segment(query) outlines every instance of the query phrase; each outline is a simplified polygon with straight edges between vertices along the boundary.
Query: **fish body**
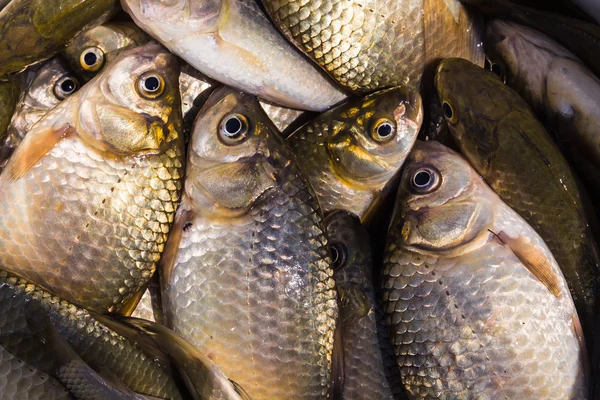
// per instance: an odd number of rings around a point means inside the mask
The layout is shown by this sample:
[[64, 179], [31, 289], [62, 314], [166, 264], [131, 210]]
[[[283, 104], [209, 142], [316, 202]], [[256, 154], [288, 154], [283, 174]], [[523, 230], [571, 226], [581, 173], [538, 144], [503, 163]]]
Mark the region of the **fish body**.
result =
[[600, 23], [600, 3], [594, 0], [573, 0], [573, 4], [574, 3], [599, 23]]
[[327, 231], [332, 253], [335, 280], [340, 300], [340, 318], [343, 353], [343, 361], [344, 381], [341, 393], [343, 399], [393, 399], [402, 394], [402, 384], [400, 380], [400, 374], [395, 362], [392, 346], [384, 323], [382, 310], [376, 300], [372, 279], [372, 260], [369, 242], [369, 235], [357, 216], [346, 211], [336, 210], [326, 216]]
[[28, 87], [19, 101], [7, 131], [8, 137], [2, 149], [2, 161], [6, 161], [21, 142], [29, 130], [54, 107], [78, 90], [80, 86], [79, 80], [61, 57], [57, 56], [47, 62], [36, 71]]
[[113, 59], [118, 55], [121, 50], [145, 44], [149, 39], [148, 35], [134, 24], [129, 22], [113, 22], [94, 27], [77, 35], [65, 48], [62, 52], [63, 56], [69, 64], [72, 69], [83, 82], [87, 82], [95, 76]]
[[419, 90], [421, 77], [428, 64], [444, 57], [463, 57], [483, 65], [483, 50], [481, 44], [481, 33], [475, 30], [474, 16], [456, 0], [365, 0], [339, 1], [335, 0], [285, 1], [279, 0], [262, 0], [263, 4], [271, 19], [290, 41], [309, 56], [342, 85], [352, 91], [364, 94], [374, 90], [394, 86], [407, 85], [414, 90]]
[[116, 0], [17, 0], [11, 2], [0, 11], [0, 76], [19, 71], [28, 66], [48, 58], [58, 53], [66, 43], [81, 31], [92, 26], [100, 24], [106, 20], [117, 4]]
[[384, 261], [383, 295], [386, 317], [405, 388], [417, 399], [491, 398], [587, 399], [586, 354], [578, 318], [565, 279], [547, 247], [531, 226], [496, 195], [462, 157], [437, 142], [418, 142], [406, 163], [388, 237]]
[[436, 85], [452, 135], [461, 151], [490, 186], [509, 206], [526, 220], [542, 237], [556, 259], [568, 283], [583, 325], [590, 339], [596, 298], [598, 268], [600, 264], [597, 246], [585, 215], [582, 196], [575, 177], [557, 146], [524, 100], [490, 71], [486, 71], [464, 60], [450, 59], [441, 63], [436, 76]]
[[291, 126], [295, 125], [296, 121], [303, 120], [308, 113], [301, 110], [297, 110], [283, 107], [263, 101], [260, 101], [260, 104], [266, 114], [280, 132], [285, 136], [284, 132]]
[[0, 265], [39, 284], [65, 299], [98, 312], [114, 311], [131, 312], [126, 303], [146, 286], [154, 272], [170, 228], [179, 194], [183, 162], [183, 142], [178, 85], [179, 66], [175, 57], [154, 42], [124, 52], [99, 75], [41, 119], [28, 133], [8, 162], [0, 178], [0, 197], [7, 205], [0, 214]]
[[12, 116], [16, 109], [20, 98], [21, 97], [22, 77], [8, 77], [0, 81], [0, 109], [3, 111], [0, 114], [0, 144], [3, 144], [7, 140], [8, 134], [7, 130], [10, 125]]
[[212, 360], [229, 378], [242, 386], [252, 399], [323, 399], [328, 391], [337, 308], [336, 295], [321, 213], [315, 196], [296, 163], [294, 157], [262, 110], [255, 97], [224, 87], [213, 93], [197, 117], [189, 146], [184, 193], [161, 265], [160, 274], [166, 324], [189, 341]]
[[326, 79], [324, 75], [298, 52], [271, 24], [254, 0], [231, 0], [193, 1], [181, 0], [158, 5], [154, 0], [125, 0], [122, 4], [134, 21], [173, 52], [208, 77], [283, 106], [304, 110], [322, 111], [342, 101], [347, 96]]
[[296, 155], [298, 162], [315, 190], [321, 206], [324, 212], [339, 209], [347, 210], [365, 220], [378, 204], [385, 192], [386, 186], [400, 168], [415, 140], [423, 119], [421, 98], [418, 94], [406, 88], [394, 88], [373, 93], [362, 98], [354, 99], [318, 116], [294, 132], [287, 140]]
[[600, 112], [597, 106], [600, 102], [600, 80], [571, 52], [545, 35], [530, 28], [509, 21], [495, 20], [487, 26], [488, 49], [491, 58], [499, 62], [500, 72], [506, 75], [507, 84], [512, 87], [528, 102], [540, 119], [556, 133], [561, 147], [567, 150], [569, 159], [579, 172], [579, 177], [588, 184], [588, 188], [594, 192], [600, 184], [600, 179], [594, 171], [600, 168]]

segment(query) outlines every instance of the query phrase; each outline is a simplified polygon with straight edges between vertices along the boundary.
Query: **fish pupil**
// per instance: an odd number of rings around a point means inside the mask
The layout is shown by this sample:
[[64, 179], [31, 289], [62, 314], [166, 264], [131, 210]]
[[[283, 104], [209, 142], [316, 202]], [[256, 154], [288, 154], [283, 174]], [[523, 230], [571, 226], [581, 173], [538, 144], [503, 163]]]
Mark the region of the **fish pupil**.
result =
[[389, 136], [392, 132], [392, 128], [391, 124], [387, 123], [382, 123], [378, 128], [377, 132], [380, 137], [385, 137]]
[[346, 256], [346, 249], [343, 245], [336, 243], [330, 245], [330, 253], [332, 261], [331, 264], [334, 270], [338, 270], [344, 265]]
[[70, 93], [74, 91], [76, 86], [74, 81], [71, 79], [67, 79], [63, 81], [60, 86], [62, 91], [63, 91], [66, 93]]
[[96, 63], [98, 59], [97, 55], [90, 51], [84, 55], [84, 61], [88, 66], [92, 66]]
[[428, 185], [431, 181], [431, 175], [429, 172], [425, 171], [420, 171], [415, 174], [415, 175], [413, 179], [414, 183], [417, 187], [424, 187]]
[[239, 118], [235, 117], [231, 117], [226, 121], [225, 126], [225, 133], [230, 136], [235, 136], [239, 134], [242, 129], [242, 122]]
[[144, 82], [144, 88], [150, 92], [153, 92], [159, 89], [160, 85], [160, 80], [156, 77], [148, 77]]
[[442, 106], [444, 114], [447, 117], [445, 118], [451, 119], [453, 115], [453, 112], [451, 106], [446, 102], [444, 102]]

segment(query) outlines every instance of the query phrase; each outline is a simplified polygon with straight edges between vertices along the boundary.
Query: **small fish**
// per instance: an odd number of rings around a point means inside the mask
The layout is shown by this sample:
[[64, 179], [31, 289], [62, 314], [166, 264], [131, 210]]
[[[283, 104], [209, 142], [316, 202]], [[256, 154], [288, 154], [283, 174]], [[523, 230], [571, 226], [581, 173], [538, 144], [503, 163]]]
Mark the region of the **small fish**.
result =
[[51, 57], [61, 51], [65, 44], [81, 31], [104, 22], [113, 13], [118, 2], [114, 0], [13, 0], [0, 11], [0, 77], [9, 73], [20, 71], [28, 66]]
[[314, 193], [295, 162], [295, 158], [261, 108], [256, 97], [224, 87], [214, 91], [197, 117], [189, 146], [184, 193], [161, 263], [160, 276], [166, 324], [207, 355], [232, 380], [240, 384], [253, 399], [323, 399], [328, 393], [337, 307], [336, 293], [321, 213]]
[[402, 87], [376, 92], [365, 97], [351, 100], [331, 110], [320, 115], [294, 132], [287, 140], [297, 157], [298, 162], [315, 190], [322, 209], [326, 212], [336, 209], [347, 210], [359, 216], [363, 221], [368, 218], [379, 203], [386, 192], [387, 183], [396, 175], [414, 142], [423, 120], [423, 114], [421, 98], [417, 93]]
[[36, 123], [52, 109], [68, 97], [75, 93], [80, 87], [80, 82], [61, 57], [57, 56], [47, 62], [36, 72], [18, 104], [7, 132], [8, 138], [2, 149], [0, 162], [6, 162], [26, 135]]
[[137, 24], [177, 55], [201, 72], [211, 78], [285, 107], [303, 110], [323, 111], [344, 100], [347, 96], [332, 83], [277, 31], [254, 0], [225, 1], [179, 0], [158, 3], [154, 0], [122, 0], [123, 7]]
[[575, 177], [559, 149], [527, 104], [516, 92], [508, 87], [493, 73], [460, 59], [447, 59], [440, 64], [436, 77], [436, 86], [442, 103], [442, 107], [452, 135], [461, 151], [481, 176], [501, 198], [536, 230], [551, 250], [567, 281], [589, 341], [594, 337], [592, 331], [600, 264], [596, 242], [590, 229], [584, 207], [585, 194], [581, 192]]
[[396, 364], [391, 343], [383, 319], [383, 313], [375, 298], [375, 291], [372, 280], [372, 259], [368, 234], [356, 215], [342, 210], [335, 210], [327, 215], [325, 219], [332, 257], [332, 264], [340, 301], [340, 318], [342, 343], [337, 345], [343, 346], [344, 382], [341, 393], [342, 399], [391, 399], [404, 398], [400, 374]]
[[390, 228], [384, 260], [383, 297], [387, 322], [405, 387], [417, 399], [460, 398], [587, 399], [586, 369], [587, 358], [581, 326], [566, 282], [551, 252], [533, 228], [494, 193], [465, 159], [438, 142], [418, 142], [406, 162]]
[[150, 38], [140, 29], [135, 24], [128, 22], [114, 22], [104, 24], [85, 31], [76, 36], [63, 50], [62, 54], [73, 70], [83, 82], [87, 82], [95, 76], [113, 59], [124, 49], [139, 46], [145, 44]]
[[297, 126], [298, 122], [297, 121], [305, 120], [307, 115], [313, 114], [308, 112], [283, 107], [263, 101], [259, 102], [264, 111], [277, 128], [283, 135], [285, 137], [285, 131], [292, 126]]
[[177, 59], [155, 41], [143, 46], [124, 51], [99, 75], [53, 109], [30, 130], [9, 160], [0, 178], [0, 200], [7, 205], [0, 212], [0, 266], [38, 283], [62, 298], [98, 312], [114, 311], [129, 314], [156, 269], [172, 222], [182, 183], [183, 151], [183, 138], [181, 126], [181, 107], [178, 87], [179, 65]]

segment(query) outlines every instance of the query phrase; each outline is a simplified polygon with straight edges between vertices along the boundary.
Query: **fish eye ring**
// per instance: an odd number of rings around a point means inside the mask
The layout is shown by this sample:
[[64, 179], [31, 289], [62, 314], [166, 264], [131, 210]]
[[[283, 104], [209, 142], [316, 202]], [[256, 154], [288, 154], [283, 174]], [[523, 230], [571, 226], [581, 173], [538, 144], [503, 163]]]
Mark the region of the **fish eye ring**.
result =
[[444, 115], [448, 121], [449, 122], [453, 124], [457, 122], [458, 118], [458, 116], [455, 112], [453, 107], [452, 107], [448, 101], [443, 101], [442, 106], [442, 110]]
[[154, 72], [150, 72], [142, 75], [138, 80], [137, 85], [137, 89], [140, 95], [148, 99], [155, 99], [159, 97], [164, 91], [165, 87], [165, 82], [161, 76]]
[[376, 141], [381, 143], [385, 143], [391, 141], [395, 135], [396, 128], [394, 122], [390, 120], [385, 118], [380, 118], [375, 124], [373, 128], [371, 133], [371, 137]]
[[238, 143], [247, 137], [249, 124], [247, 119], [244, 115], [238, 114], [231, 114], [224, 117], [219, 124], [219, 132], [221, 140], [228, 145], [232, 145]]
[[101, 69], [104, 64], [104, 52], [100, 48], [96, 47], [88, 47], [81, 52], [80, 59], [80, 64], [83, 69], [88, 72], [96, 72]]
[[410, 183], [411, 189], [417, 193], [422, 194], [430, 193], [439, 187], [441, 180], [440, 173], [436, 169], [429, 167], [424, 167], [419, 169], [412, 173]]
[[66, 76], [57, 81], [54, 87], [54, 94], [59, 100], [63, 100], [74, 93], [79, 89], [79, 83], [77, 79], [70, 76]]
[[330, 246], [331, 259], [332, 259], [331, 265], [334, 271], [341, 269], [344, 265], [346, 261], [347, 257], [347, 251], [346, 247], [342, 244], [338, 243], [331, 243]]

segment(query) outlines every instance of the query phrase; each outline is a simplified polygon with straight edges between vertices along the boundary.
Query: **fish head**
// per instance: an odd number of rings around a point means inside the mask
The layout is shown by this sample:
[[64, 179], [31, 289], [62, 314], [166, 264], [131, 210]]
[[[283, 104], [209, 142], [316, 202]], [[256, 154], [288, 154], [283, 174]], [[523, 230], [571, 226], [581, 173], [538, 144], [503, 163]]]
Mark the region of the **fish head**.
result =
[[160, 34], [162, 39], [171, 40], [185, 35], [212, 31], [218, 22], [223, 4], [222, 0], [122, 0], [122, 5], [125, 11], [129, 13], [133, 20], [146, 31], [154, 35]]
[[115, 58], [118, 53], [123, 49], [140, 45], [146, 43], [149, 39], [147, 35], [133, 23], [124, 22], [126, 23], [110, 23], [95, 27], [84, 32], [76, 36], [69, 44], [62, 53], [75, 73], [85, 81], [89, 80], [96, 76], [108, 62]]
[[222, 215], [239, 215], [250, 209], [263, 194], [275, 188], [285, 179], [293, 158], [272, 124], [260, 106], [256, 97], [226, 87], [222, 87], [213, 92], [198, 114], [194, 125], [188, 153], [188, 163], [186, 172], [185, 193], [197, 211]]
[[156, 154], [165, 151], [181, 134], [181, 110], [178, 80], [180, 69], [178, 59], [154, 41], [146, 45], [126, 50], [108, 65], [103, 72], [83, 87], [76, 100], [78, 104], [76, 128], [82, 140], [98, 150], [119, 155]]
[[332, 113], [331, 131], [326, 144], [332, 166], [337, 175], [348, 182], [353, 182], [363, 186], [377, 186], [387, 183], [402, 165], [415, 140], [421, 125], [423, 117], [422, 102], [419, 94], [403, 87], [398, 87], [377, 92], [363, 98], [347, 103]]
[[400, 184], [394, 218], [399, 218], [402, 222], [402, 239], [405, 246], [420, 252], [459, 252], [479, 238], [487, 238], [487, 227], [491, 225], [494, 213], [493, 206], [486, 196], [489, 190], [467, 161], [458, 154], [435, 141], [423, 142], [418, 141], [406, 162]]
[[498, 132], [497, 128], [503, 119], [514, 110], [514, 103], [508, 99], [514, 99], [514, 93], [492, 72], [481, 68], [464, 59], [453, 58], [444, 60], [439, 64], [436, 74], [435, 84], [442, 106], [442, 111], [452, 135], [459, 146], [463, 154], [468, 154], [476, 170], [485, 176], [491, 165], [495, 152], [499, 145]]

